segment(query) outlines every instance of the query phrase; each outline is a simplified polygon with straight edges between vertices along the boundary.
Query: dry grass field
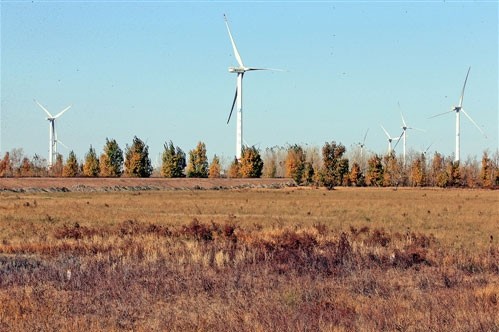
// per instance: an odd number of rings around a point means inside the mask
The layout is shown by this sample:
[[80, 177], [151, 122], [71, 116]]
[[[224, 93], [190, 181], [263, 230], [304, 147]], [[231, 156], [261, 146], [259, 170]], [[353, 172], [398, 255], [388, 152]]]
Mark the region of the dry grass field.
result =
[[0, 193], [0, 331], [499, 331], [499, 196], [497, 191], [466, 190], [366, 188], [340, 188], [333, 190], [302, 188], [277, 189], [197, 190], [168, 190], [124, 192]]

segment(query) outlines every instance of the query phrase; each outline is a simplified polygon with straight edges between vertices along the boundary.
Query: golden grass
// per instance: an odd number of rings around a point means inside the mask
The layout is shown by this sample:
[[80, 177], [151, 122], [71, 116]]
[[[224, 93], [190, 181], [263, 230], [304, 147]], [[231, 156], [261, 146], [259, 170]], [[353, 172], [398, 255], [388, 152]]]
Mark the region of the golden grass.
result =
[[387, 330], [422, 331], [499, 331], [499, 227], [497, 222], [499, 197], [496, 191], [476, 190], [342, 188], [332, 191], [304, 188], [289, 188], [278, 190], [237, 190], [153, 191], [149, 192], [0, 194], [0, 330], [17, 331], [41, 330], [90, 331], [369, 331]]

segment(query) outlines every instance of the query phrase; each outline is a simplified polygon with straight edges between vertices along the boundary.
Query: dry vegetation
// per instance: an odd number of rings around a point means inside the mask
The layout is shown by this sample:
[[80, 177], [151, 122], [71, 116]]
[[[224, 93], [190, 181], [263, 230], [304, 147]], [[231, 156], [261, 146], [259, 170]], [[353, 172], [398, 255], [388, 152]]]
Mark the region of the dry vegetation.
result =
[[0, 193], [0, 330], [7, 331], [325, 331], [499, 331], [499, 227], [497, 222], [499, 201], [498, 192], [482, 190], [463, 190], [342, 188], [335, 190], [289, 188], [276, 190], [202, 190], [93, 193]]

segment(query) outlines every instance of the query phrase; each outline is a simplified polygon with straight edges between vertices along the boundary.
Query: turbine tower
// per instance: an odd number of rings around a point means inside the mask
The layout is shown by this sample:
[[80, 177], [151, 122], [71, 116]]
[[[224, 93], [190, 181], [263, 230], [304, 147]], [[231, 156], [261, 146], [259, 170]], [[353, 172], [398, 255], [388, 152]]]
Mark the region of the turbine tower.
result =
[[460, 162], [460, 113], [462, 112], [475, 126], [484, 136], [486, 139], [487, 137], [480, 127], [476, 123], [464, 110], [462, 106], [463, 103], [464, 93], [468, 77], [471, 67], [470, 65], [467, 73], [462, 90], [461, 97], [460, 95], [459, 105], [453, 107], [452, 111], [449, 111], [435, 115], [429, 118], [432, 118], [449, 113], [454, 112], [456, 113], [456, 127], [455, 158], [455, 162]]
[[54, 116], [44, 107], [38, 101], [34, 100], [39, 107], [43, 109], [48, 116], [46, 119], [49, 121], [49, 150], [48, 165], [49, 169], [56, 161], [57, 151], [57, 143], [61, 143], [61, 145], [66, 146], [62, 142], [58, 141], [55, 126], [55, 120], [58, 118], [72, 106], [68, 106], [60, 112]]
[[[401, 115], [403, 126], [401, 127], [403, 130], [399, 138], [403, 138], [403, 164], [405, 167], [406, 163], [406, 138], [407, 132], [406, 134], [407, 129], [423, 131], [424, 130], [416, 128], [410, 127], [408, 127], [406, 123], [402, 113], [401, 114]], [[397, 146], [400, 140], [400, 139], [398, 140], [394, 148]]]
[[246, 67], [243, 63], [242, 59], [238, 51], [230, 30], [227, 18], [225, 14], [224, 15], [225, 23], [227, 28], [230, 39], [233, 49], [234, 55], [236, 59], [239, 66], [237, 67], [229, 67], [229, 73], [237, 73], [236, 86], [236, 90], [230, 113], [227, 122], [228, 125], [235, 105], [237, 110], [236, 129], [236, 158], [240, 160], [242, 151], [243, 133], [242, 109], [243, 95], [242, 83], [244, 74], [248, 71], [263, 70], [268, 70], [281, 71], [277, 69], [263, 68]]
[[400, 136], [398, 137], [391, 137], [390, 135], [382, 125], [381, 126], [381, 127], [385, 133], [387, 137], [388, 143], [388, 154], [389, 156], [392, 152], [393, 151], [392, 146], [392, 141], [395, 140], [400, 140]]

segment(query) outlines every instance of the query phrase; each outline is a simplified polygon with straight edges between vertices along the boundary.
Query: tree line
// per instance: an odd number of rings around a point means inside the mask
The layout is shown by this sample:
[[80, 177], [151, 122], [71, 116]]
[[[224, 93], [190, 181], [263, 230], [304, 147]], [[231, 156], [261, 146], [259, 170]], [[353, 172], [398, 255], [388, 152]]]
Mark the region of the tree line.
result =
[[72, 150], [65, 161], [59, 153], [55, 164], [49, 169], [46, 165], [46, 160], [37, 155], [30, 158], [24, 155], [21, 149], [15, 149], [6, 153], [0, 161], [0, 177], [144, 177], [159, 176], [169, 178], [213, 178], [226, 177], [231, 178], [288, 177], [293, 179], [297, 185], [323, 186], [330, 189], [336, 186], [364, 186], [387, 187], [400, 186], [423, 187], [499, 187], [499, 153], [497, 152], [491, 157], [484, 151], [481, 161], [469, 160], [462, 163], [454, 162], [452, 156], [446, 157], [436, 151], [430, 159], [423, 153], [414, 155], [406, 165], [393, 153], [388, 155], [372, 154], [363, 158], [355, 154], [347, 155], [345, 146], [334, 141], [325, 143], [321, 150], [316, 147], [304, 147], [298, 144], [268, 148], [262, 152], [255, 147], [243, 147], [241, 160], [234, 159], [226, 168], [216, 154], [209, 162], [205, 143], [201, 142], [187, 154], [171, 141], [165, 142], [159, 167], [154, 171], [149, 154], [149, 147], [142, 140], [135, 136], [131, 145], [126, 145], [124, 152], [115, 140], [107, 138], [100, 156], [91, 145], [81, 163]]

